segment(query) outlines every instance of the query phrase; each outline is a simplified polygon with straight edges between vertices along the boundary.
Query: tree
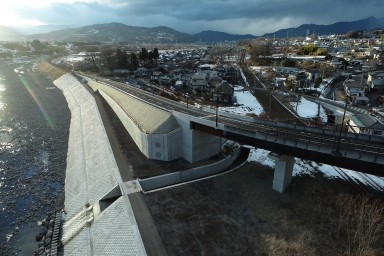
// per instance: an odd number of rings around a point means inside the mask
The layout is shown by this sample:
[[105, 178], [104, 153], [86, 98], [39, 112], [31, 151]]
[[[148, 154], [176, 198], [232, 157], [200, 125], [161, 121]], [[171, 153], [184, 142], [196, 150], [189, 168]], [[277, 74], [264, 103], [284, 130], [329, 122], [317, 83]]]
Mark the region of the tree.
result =
[[272, 48], [271, 45], [265, 42], [255, 42], [249, 50], [247, 50], [250, 56], [250, 61], [253, 63], [259, 64], [261, 65], [269, 63], [267, 62], [269, 61], [264, 58], [270, 56], [272, 52]]
[[146, 48], [142, 48], [139, 54], [139, 59], [143, 62], [145, 62], [148, 58], [148, 52]]
[[322, 78], [321, 77], [317, 77], [314, 82], [314, 87], [317, 88], [319, 87], [322, 81]]
[[159, 53], [157, 48], [154, 48], [153, 53], [152, 51], [153, 55], [154, 60], [155, 59], [159, 58]]
[[135, 53], [131, 53], [130, 58], [130, 67], [131, 67], [133, 71], [137, 69], [138, 67], [138, 59]]
[[128, 57], [126, 52], [119, 49], [117, 49], [116, 54], [116, 67], [121, 69], [125, 69], [128, 68]]
[[346, 37], [349, 38], [356, 38], [360, 37], [361, 34], [362, 36], [363, 31], [361, 30], [352, 30], [348, 32], [347, 31]]
[[105, 60], [107, 62], [108, 68], [111, 72], [115, 67], [115, 63], [116, 59], [114, 53], [115, 52], [111, 49], [105, 49], [101, 51], [101, 55]]
[[98, 72], [99, 68], [98, 66], [99, 62], [100, 53], [98, 48], [94, 46], [89, 46], [87, 47], [86, 48], [86, 62], [87, 60], [90, 64], [93, 71]]
[[299, 49], [297, 52], [298, 55], [323, 55], [327, 54], [327, 50], [325, 48], [321, 48], [316, 46], [312, 44], [308, 44], [300, 48]]
[[327, 54], [324, 59], [325, 60], [332, 60], [333, 57], [331, 56], [333, 55]]
[[292, 59], [286, 59], [282, 61], [282, 66], [285, 67], [295, 67], [296, 65], [296, 61]]
[[36, 51], [43, 51], [45, 48], [43, 44], [38, 40], [33, 40], [30, 44], [34, 49]]
[[315, 69], [316, 67], [314, 62], [310, 60], [304, 60], [300, 65], [301, 68], [306, 69]]

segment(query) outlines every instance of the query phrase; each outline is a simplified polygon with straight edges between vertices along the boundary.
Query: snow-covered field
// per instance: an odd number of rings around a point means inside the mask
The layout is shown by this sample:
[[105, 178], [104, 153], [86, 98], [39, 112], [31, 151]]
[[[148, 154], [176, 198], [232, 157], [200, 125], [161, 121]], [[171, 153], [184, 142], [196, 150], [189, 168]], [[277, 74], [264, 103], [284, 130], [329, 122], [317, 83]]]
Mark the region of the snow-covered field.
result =
[[262, 107], [255, 97], [248, 91], [243, 90], [243, 87], [239, 86], [238, 85], [235, 89], [234, 94], [237, 98], [237, 103], [243, 106], [231, 107], [220, 107], [219, 110], [233, 113], [237, 114], [244, 115], [251, 113], [253, 113], [257, 115], [259, 115], [264, 111]]
[[[293, 176], [304, 174], [314, 175], [317, 170], [323, 172], [325, 177], [332, 179], [337, 178], [344, 179], [332, 166], [325, 164], [318, 163], [310, 161], [305, 161], [296, 157], [293, 172]], [[274, 168], [275, 166], [275, 161], [267, 157], [270, 151], [260, 149], [251, 149], [247, 162], [258, 162], [264, 165]], [[377, 190], [381, 190], [377, 186], [373, 186], [360, 176], [357, 172], [343, 169], [350, 175], [357, 179], [364, 184], [371, 186]], [[384, 188], [384, 178], [379, 177], [367, 174], [364, 174], [373, 180], [383, 188]]]
[[319, 104], [312, 102], [302, 97], [299, 101], [290, 103], [291, 105], [296, 111], [300, 117], [306, 118], [310, 118], [315, 117], [319, 114], [320, 118], [321, 118], [322, 122], [327, 122], [327, 115], [325, 111], [322, 106], [319, 106]]

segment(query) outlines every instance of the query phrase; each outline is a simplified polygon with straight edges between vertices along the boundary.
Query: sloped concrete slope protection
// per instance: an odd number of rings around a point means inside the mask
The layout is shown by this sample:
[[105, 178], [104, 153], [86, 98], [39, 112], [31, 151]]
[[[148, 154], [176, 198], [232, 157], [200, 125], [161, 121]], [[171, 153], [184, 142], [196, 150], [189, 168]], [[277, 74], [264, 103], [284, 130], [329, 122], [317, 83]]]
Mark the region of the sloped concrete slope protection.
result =
[[[123, 183], [94, 98], [89, 93], [72, 75], [67, 74], [54, 81], [55, 85], [62, 90], [71, 112], [71, 121], [69, 139], [65, 185], [65, 199], [66, 221], [63, 228], [63, 236], [62, 241], [65, 246], [65, 255], [146, 255], [144, 247], [132, 209], [128, 198], [122, 189]], [[109, 199], [107, 204], [101, 204], [101, 199]]]

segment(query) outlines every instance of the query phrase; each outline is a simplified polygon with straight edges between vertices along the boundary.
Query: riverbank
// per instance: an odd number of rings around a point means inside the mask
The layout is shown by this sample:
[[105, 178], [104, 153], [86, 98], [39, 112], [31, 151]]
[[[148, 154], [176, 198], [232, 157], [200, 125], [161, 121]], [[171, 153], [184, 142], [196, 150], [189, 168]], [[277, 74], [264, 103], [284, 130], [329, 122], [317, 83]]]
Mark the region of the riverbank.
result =
[[0, 83], [3, 88], [0, 92], [0, 138], [1, 142], [0, 165], [0, 255], [32, 255], [38, 244], [35, 239], [35, 235], [40, 232], [41, 227], [37, 224], [51, 212], [62, 209], [64, 201], [64, 186], [70, 114], [67, 103], [60, 90], [55, 87], [52, 82], [45, 74], [33, 69], [37, 62], [31, 62], [0, 68]]

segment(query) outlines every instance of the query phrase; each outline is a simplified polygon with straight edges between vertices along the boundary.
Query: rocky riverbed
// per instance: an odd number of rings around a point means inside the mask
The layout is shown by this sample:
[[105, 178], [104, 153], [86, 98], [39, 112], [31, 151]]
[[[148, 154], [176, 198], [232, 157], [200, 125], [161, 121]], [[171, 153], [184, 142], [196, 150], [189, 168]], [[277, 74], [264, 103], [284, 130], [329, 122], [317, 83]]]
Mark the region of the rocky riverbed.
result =
[[63, 209], [64, 197], [64, 184], [70, 120], [70, 112], [65, 99], [60, 90], [55, 87], [51, 81], [37, 71], [33, 72], [34, 62], [0, 67], [0, 219], [0, 255], [33, 255], [33, 251], [39, 246], [34, 236], [45, 230], [41, 221], [54, 211]]

